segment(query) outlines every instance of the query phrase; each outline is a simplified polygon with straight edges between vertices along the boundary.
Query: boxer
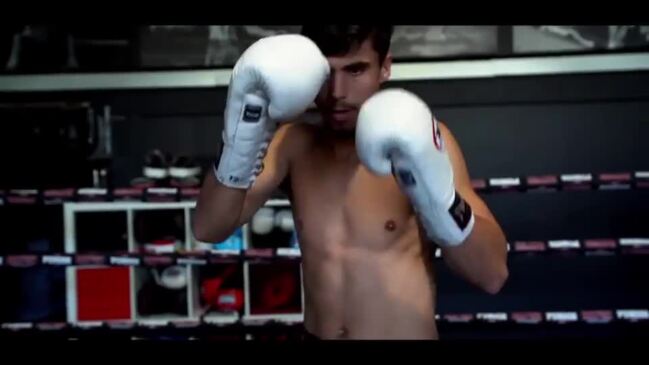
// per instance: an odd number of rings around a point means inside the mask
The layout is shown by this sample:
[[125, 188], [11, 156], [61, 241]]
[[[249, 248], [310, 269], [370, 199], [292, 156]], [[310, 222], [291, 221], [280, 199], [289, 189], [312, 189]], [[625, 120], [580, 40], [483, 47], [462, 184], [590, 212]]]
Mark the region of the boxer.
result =
[[[194, 234], [200, 241], [221, 241], [250, 219], [278, 187], [285, 190], [290, 199], [303, 262], [305, 298], [304, 326], [312, 336], [322, 339], [438, 339], [435, 319], [436, 288], [431, 251], [440, 246], [446, 264], [462, 278], [491, 294], [498, 293], [508, 277], [505, 236], [489, 208], [473, 190], [460, 147], [449, 129], [434, 118], [427, 105], [412, 93], [398, 89], [380, 90], [380, 86], [389, 79], [391, 66], [389, 46], [392, 27], [372, 26], [304, 26], [301, 35], [280, 35], [261, 39], [244, 52], [234, 68], [228, 92], [222, 153], [202, 186], [193, 223]], [[301, 115], [314, 102], [322, 118], [321, 124], [304, 123]]]

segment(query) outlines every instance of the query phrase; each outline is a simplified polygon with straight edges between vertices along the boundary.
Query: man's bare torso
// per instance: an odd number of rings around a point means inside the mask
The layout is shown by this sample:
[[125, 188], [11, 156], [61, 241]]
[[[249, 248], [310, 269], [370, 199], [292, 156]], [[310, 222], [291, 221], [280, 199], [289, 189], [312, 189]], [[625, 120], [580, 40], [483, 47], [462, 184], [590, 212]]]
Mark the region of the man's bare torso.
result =
[[410, 204], [392, 176], [380, 177], [372, 174], [360, 164], [352, 148], [341, 154], [345, 149], [334, 148], [335, 139], [323, 137], [315, 127], [302, 127], [298, 137], [308, 139], [305, 150], [293, 159], [290, 169], [290, 179], [295, 222], [302, 251], [305, 289], [305, 326], [308, 331], [324, 339], [415, 339], [438, 338], [434, 317], [435, 305], [435, 288], [428, 245], [421, 243], [418, 227]]

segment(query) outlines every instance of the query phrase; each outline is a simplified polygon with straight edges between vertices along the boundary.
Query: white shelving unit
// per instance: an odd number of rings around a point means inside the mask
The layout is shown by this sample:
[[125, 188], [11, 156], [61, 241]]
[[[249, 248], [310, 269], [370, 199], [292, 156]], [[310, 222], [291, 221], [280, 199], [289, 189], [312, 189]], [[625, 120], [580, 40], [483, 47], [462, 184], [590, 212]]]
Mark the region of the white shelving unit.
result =
[[[137, 304], [138, 286], [142, 284], [137, 278], [137, 266], [128, 267], [129, 274], [130, 306], [130, 318], [113, 321], [108, 319], [105, 321], [118, 323], [131, 321], [147, 327], [165, 326], [171, 322], [189, 322], [202, 320], [207, 323], [222, 325], [234, 323], [240, 320], [251, 323], [264, 322], [270, 320], [289, 323], [302, 322], [304, 313], [252, 315], [250, 305], [250, 265], [264, 264], [243, 262], [243, 273], [244, 311], [241, 317], [236, 313], [219, 313], [209, 312], [200, 306], [200, 289], [198, 281], [198, 267], [187, 265], [187, 283], [185, 287], [187, 298], [187, 315], [166, 314], [156, 315], [139, 315]], [[182, 249], [191, 252], [200, 247], [201, 242], [196, 240], [191, 231], [191, 222], [192, 212], [195, 207], [195, 202], [188, 201], [184, 202], [112, 202], [64, 203], [64, 230], [65, 250], [66, 254], [76, 254], [78, 248], [76, 235], [78, 222], [77, 215], [85, 213], [118, 212], [125, 212], [127, 241], [127, 252], [136, 252], [138, 247], [135, 236], [134, 221], [136, 214], [147, 211], [164, 210], [182, 210], [185, 236]], [[80, 267], [70, 266], [66, 270], [67, 321], [74, 325], [88, 327], [99, 325], [101, 321], [87, 321], [79, 320], [78, 309], [77, 276], [78, 271], [104, 267], [106, 266], [88, 266]], [[251, 247], [251, 234], [247, 224], [242, 227], [244, 250]], [[277, 254], [294, 257], [300, 255], [298, 248], [278, 248]], [[266, 207], [291, 207], [288, 200], [268, 200]], [[301, 309], [304, 305], [303, 277], [300, 263], [300, 281]]]
[[[268, 321], [276, 321], [286, 323], [291, 323], [302, 322], [304, 317], [303, 309], [301, 313], [281, 314], [253, 314], [250, 307], [251, 301], [249, 288], [251, 284], [250, 275], [250, 265], [259, 265], [256, 263], [244, 262], [244, 286], [246, 289], [244, 292], [244, 314], [241, 320], [245, 323], [262, 323]], [[290, 207], [290, 202], [286, 200], [269, 200], [264, 207], [283, 208]], [[291, 248], [278, 248], [276, 252], [281, 255], [290, 256], [300, 256], [299, 250]], [[244, 244], [244, 249], [250, 248], [251, 238], [251, 233], [247, 224], [243, 226]], [[301, 284], [300, 292], [301, 296], [300, 308], [304, 309], [304, 291], [303, 284]], [[303, 283], [303, 271], [300, 263], [300, 283]]]

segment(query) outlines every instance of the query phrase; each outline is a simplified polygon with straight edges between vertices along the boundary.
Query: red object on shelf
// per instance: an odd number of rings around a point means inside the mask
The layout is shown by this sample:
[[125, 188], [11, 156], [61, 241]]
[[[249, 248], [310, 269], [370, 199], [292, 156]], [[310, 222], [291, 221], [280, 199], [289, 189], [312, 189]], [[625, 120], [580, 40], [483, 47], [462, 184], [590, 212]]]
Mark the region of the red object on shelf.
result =
[[223, 283], [235, 272], [236, 266], [232, 265], [227, 267], [223, 273], [216, 277], [205, 279], [201, 284], [201, 293], [204, 303], [209, 305], [218, 311], [226, 312], [237, 311], [241, 311], [243, 308], [244, 297], [242, 288], [222, 288]]
[[300, 270], [298, 265], [287, 263], [275, 263], [273, 264], [259, 264], [250, 266], [250, 282], [251, 298], [250, 313], [255, 315], [260, 314], [277, 314], [298, 313], [302, 313], [301, 293]]
[[131, 296], [129, 276], [129, 268], [123, 267], [112, 267], [108, 268], [77, 269], [77, 316], [79, 321], [94, 320], [106, 320], [131, 319]]
[[294, 293], [295, 277], [290, 273], [282, 273], [267, 282], [262, 291], [262, 299], [268, 308], [272, 308], [279, 307], [290, 301], [290, 300]]
[[203, 301], [207, 304], [211, 305], [215, 305], [217, 302], [217, 300], [224, 278], [220, 277], [215, 277], [217, 278], [212, 278], [204, 280], [201, 284], [201, 292]]

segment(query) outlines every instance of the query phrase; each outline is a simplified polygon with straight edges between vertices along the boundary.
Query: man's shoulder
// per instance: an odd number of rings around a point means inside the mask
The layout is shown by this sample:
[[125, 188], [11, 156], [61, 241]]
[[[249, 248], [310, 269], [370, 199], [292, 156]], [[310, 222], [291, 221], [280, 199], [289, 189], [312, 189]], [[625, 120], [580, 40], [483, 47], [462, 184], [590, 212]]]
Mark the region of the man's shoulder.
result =
[[451, 143], [457, 144], [457, 142], [454, 135], [447, 125], [443, 121], [439, 120], [437, 120], [437, 125], [440, 131], [442, 138], [444, 141], [449, 140], [450, 144]]
[[450, 131], [448, 127], [445, 122], [439, 119], [435, 119], [437, 122], [437, 124], [441, 131], [445, 133], [450, 133]]
[[307, 146], [313, 139], [316, 134], [318, 127], [310, 124], [300, 122], [284, 123], [277, 129], [277, 135], [286, 143], [292, 146]]
[[278, 133], [283, 130], [283, 133], [294, 135], [300, 135], [305, 137], [314, 135], [318, 127], [312, 124], [304, 122], [298, 121], [293, 122], [282, 123], [278, 129]]

